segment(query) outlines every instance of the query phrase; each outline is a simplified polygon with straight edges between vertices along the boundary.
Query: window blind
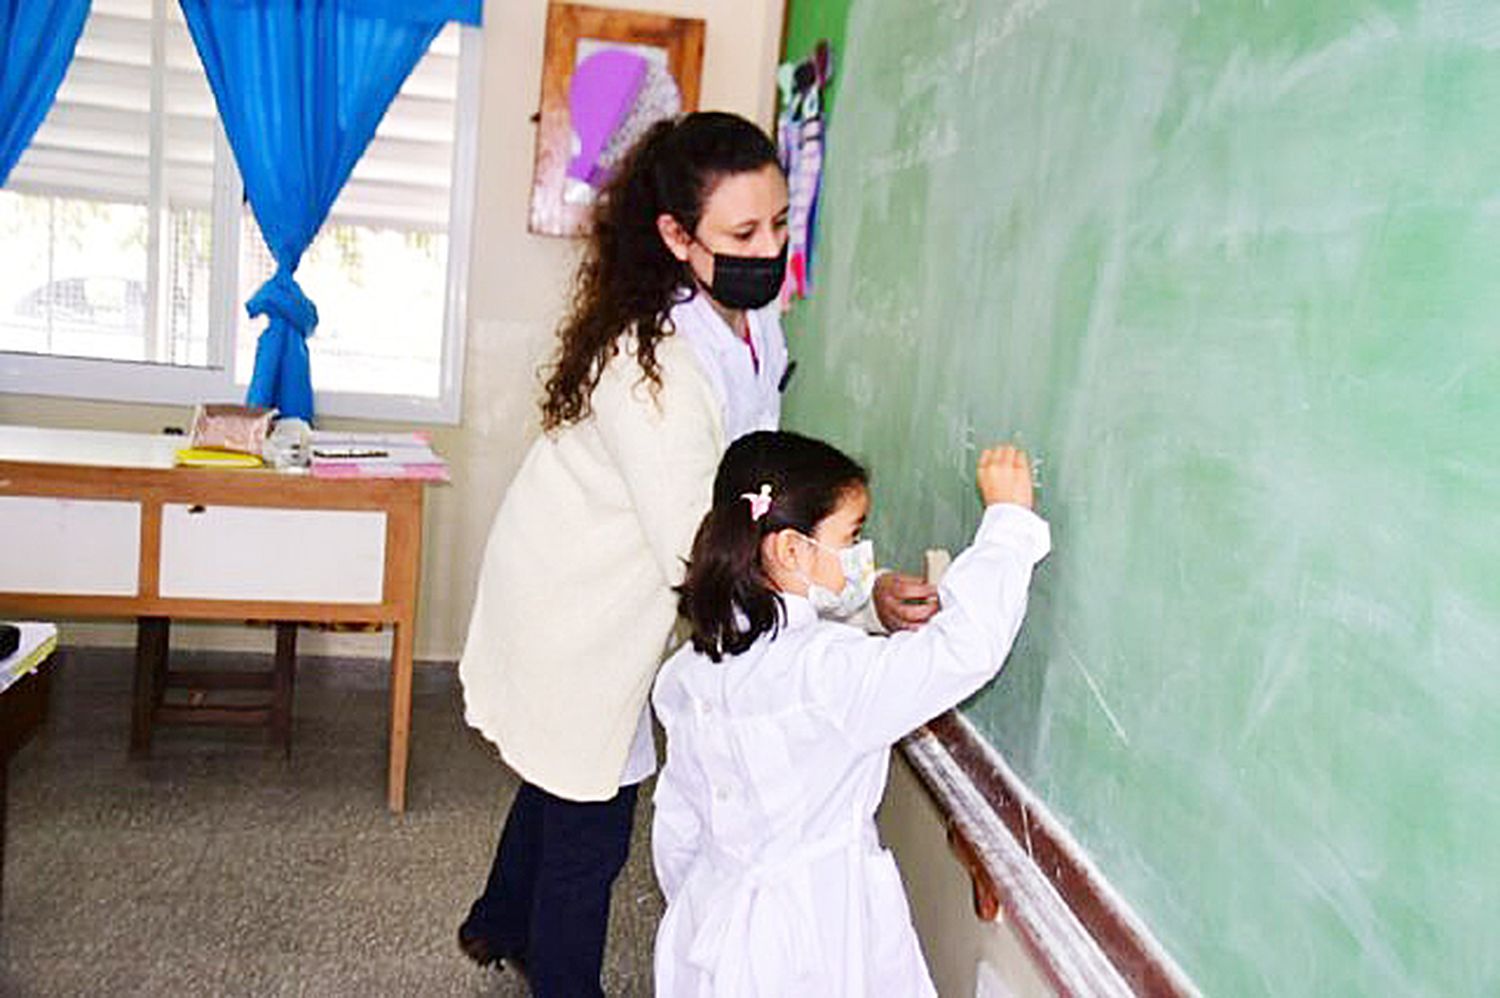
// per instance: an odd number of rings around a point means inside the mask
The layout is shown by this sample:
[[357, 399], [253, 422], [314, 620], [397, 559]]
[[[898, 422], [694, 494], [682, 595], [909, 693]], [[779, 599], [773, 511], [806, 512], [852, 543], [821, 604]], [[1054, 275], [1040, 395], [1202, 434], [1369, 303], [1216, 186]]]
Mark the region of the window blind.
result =
[[175, 3], [164, 4], [161, 44], [153, 37], [153, 0], [94, 0], [72, 63], [59, 90], [57, 100], [13, 172], [8, 187], [27, 193], [142, 203], [149, 199], [153, 85], [160, 86], [163, 194], [169, 207], [209, 208], [212, 199], [215, 113], [213, 100], [186, 25]]
[[450, 23], [439, 35], [403, 85], [380, 125], [373, 139], [332, 209], [331, 220], [342, 223], [423, 231], [446, 231], [449, 219], [458, 87], [460, 27]]
[[[212, 201], [216, 111], [212, 95], [182, 14], [176, 3], [163, 4], [163, 39], [153, 45], [153, 0], [95, 0], [74, 58], [54, 104], [7, 185], [21, 192], [145, 203], [149, 195], [152, 83], [160, 85], [164, 195], [170, 208], [209, 208]], [[425, 231], [445, 231], [448, 225], [459, 66], [459, 27], [452, 23], [441, 32], [400, 91], [330, 213], [334, 222]]]

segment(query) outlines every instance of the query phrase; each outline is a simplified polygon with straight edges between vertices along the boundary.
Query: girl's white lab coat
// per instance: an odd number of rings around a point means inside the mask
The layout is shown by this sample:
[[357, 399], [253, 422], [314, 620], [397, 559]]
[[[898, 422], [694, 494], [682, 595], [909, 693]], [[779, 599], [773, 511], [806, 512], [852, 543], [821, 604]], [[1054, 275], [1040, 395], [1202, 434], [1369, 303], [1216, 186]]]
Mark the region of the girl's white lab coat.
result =
[[784, 339], [772, 306], [749, 317], [761, 368], [757, 371], [745, 346], [699, 295], [671, 310], [673, 334], [657, 342], [661, 386], [655, 393], [644, 383], [631, 339], [606, 364], [591, 398], [591, 416], [535, 440], [496, 514], [484, 555], [467, 639], [459, 667], [467, 722], [496, 744], [507, 764], [528, 781], [560, 797], [582, 801], [607, 799], [656, 768], [646, 701], [676, 615], [675, 593], [695, 531], [710, 503], [713, 477], [726, 443], [753, 429], [774, 428], [779, 417], [778, 383], [787, 365]]
[[717, 664], [686, 646], [662, 666], [652, 700], [667, 734], [667, 760], [656, 786], [653, 838], [654, 866], [669, 905], [656, 939], [656, 994], [661, 998], [786, 998], [790, 996], [907, 998], [934, 994], [895, 865], [877, 840], [873, 816], [884, 791], [890, 747], [910, 730], [968, 697], [998, 672], [1021, 625], [1032, 568], [1050, 549], [1048, 525], [1029, 510], [1010, 504], [988, 508], [973, 545], [956, 560], [940, 586], [943, 609], [921, 630], [883, 638], [820, 619], [806, 599], [785, 595], [785, 620], [779, 634], [764, 636], [746, 652]]

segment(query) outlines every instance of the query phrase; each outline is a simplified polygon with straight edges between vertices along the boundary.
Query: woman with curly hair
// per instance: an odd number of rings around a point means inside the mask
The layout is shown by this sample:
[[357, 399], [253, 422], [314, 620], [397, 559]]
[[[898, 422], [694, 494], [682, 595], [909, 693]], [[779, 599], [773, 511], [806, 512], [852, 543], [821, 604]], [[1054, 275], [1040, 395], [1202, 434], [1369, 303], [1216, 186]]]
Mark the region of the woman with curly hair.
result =
[[476, 962], [522, 965], [537, 996], [598, 994], [611, 885], [626, 859], [638, 784], [656, 768], [647, 697], [675, 620], [677, 585], [698, 523], [709, 506], [715, 469], [729, 441], [756, 429], [776, 429], [789, 360], [774, 301], [785, 279], [788, 194], [774, 146], [758, 127], [735, 115], [709, 112], [660, 123], [644, 136], [602, 192], [541, 406], [543, 434], [531, 447], [496, 516], [485, 554], [460, 674], [467, 722], [489, 739], [524, 781], [509, 811], [486, 887], [459, 930], [459, 945]]

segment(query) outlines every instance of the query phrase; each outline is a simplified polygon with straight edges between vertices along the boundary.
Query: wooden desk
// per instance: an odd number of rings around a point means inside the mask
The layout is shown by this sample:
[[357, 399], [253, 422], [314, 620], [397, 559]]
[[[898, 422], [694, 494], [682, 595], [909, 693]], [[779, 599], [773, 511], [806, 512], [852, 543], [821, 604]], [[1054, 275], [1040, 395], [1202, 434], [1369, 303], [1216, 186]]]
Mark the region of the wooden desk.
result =
[[150, 618], [382, 623], [393, 628], [387, 802], [392, 812], [404, 811], [410, 725], [413, 657], [424, 489], [421, 481], [389, 479], [327, 479], [268, 471], [172, 468], [172, 454], [184, 439], [161, 436], [0, 426], [0, 551], [0, 610], [20, 616]]

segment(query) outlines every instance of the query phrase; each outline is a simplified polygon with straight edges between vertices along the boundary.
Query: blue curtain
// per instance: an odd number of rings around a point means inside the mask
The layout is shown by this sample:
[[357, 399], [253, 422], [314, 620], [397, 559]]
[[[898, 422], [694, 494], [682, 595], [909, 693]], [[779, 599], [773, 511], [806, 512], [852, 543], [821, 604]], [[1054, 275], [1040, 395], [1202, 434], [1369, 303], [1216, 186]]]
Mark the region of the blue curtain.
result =
[[277, 265], [277, 271], [246, 304], [251, 316], [267, 315], [268, 325], [259, 339], [248, 402], [276, 407], [283, 415], [312, 420], [313, 400], [306, 338], [317, 324], [317, 310], [293, 278], [296, 268], [401, 85], [445, 23], [452, 20], [479, 24], [481, 0], [180, 0], [188, 25], [204, 66], [245, 185], [246, 195]]
[[55, 100], [56, 93], [72, 57], [89, 9], [89, 0], [0, 0], [0, 185], [3, 185]]

